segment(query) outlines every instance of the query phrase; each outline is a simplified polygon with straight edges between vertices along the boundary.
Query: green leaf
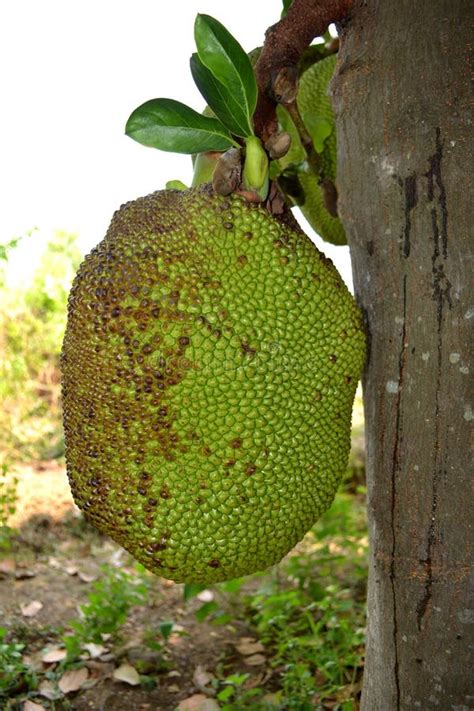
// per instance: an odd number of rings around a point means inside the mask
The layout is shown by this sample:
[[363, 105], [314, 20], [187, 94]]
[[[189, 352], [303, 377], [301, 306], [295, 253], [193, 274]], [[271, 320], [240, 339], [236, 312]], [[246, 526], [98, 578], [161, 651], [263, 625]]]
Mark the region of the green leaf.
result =
[[201, 592], [206, 589], [206, 586], [201, 584], [195, 583], [185, 583], [183, 591], [183, 601], [187, 601], [192, 598], [196, 596]]
[[218, 119], [206, 117], [180, 102], [170, 99], [161, 98], [147, 101], [132, 112], [127, 122], [125, 131], [127, 135], [142, 144], [167, 151], [190, 154], [208, 151], [225, 151], [234, 143], [229, 133]]
[[249, 677], [250, 676], [247, 672], [242, 674], [234, 674], [230, 675], [225, 678], [225, 683], [232, 684], [236, 686], [242, 686]]
[[188, 186], [181, 181], [179, 180], [171, 180], [166, 182], [165, 188], [168, 189], [172, 189], [177, 190], [184, 191], [188, 190]]
[[171, 621], [164, 621], [166, 622], [161, 622], [159, 625], [160, 632], [163, 638], [164, 638], [166, 642], [169, 638], [173, 629], [174, 623]]
[[215, 601], [211, 601], [203, 604], [195, 613], [196, 618], [198, 622], [202, 622], [207, 617], [220, 607], [218, 605]]
[[253, 134], [253, 130], [245, 108], [237, 95], [230, 88], [219, 82], [208, 68], [201, 61], [198, 54], [194, 53], [191, 57], [190, 62], [190, 66], [193, 78], [199, 90], [214, 113], [231, 133], [238, 136], [245, 137]]
[[208, 15], [198, 14], [195, 21], [194, 32], [198, 54], [201, 61], [218, 81], [226, 87], [236, 99], [242, 108], [247, 118], [247, 122], [251, 125], [251, 120], [256, 107], [258, 90], [253, 68], [250, 60], [243, 48], [221, 23]]
[[217, 697], [219, 701], [226, 701], [230, 699], [235, 693], [235, 689], [231, 686], [227, 686], [217, 694]]
[[219, 588], [222, 592], [229, 593], [234, 593], [239, 592], [245, 581], [245, 579], [241, 577], [242, 578], [236, 578], [223, 582], [219, 584]]

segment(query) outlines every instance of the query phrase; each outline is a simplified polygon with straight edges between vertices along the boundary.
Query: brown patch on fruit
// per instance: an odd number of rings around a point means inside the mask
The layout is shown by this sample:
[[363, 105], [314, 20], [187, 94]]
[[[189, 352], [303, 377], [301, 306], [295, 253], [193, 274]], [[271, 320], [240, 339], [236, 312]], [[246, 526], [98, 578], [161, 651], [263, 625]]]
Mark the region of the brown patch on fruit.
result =
[[256, 354], [256, 350], [250, 346], [247, 342], [242, 342], [241, 346], [243, 354], [248, 356], [252, 359]]

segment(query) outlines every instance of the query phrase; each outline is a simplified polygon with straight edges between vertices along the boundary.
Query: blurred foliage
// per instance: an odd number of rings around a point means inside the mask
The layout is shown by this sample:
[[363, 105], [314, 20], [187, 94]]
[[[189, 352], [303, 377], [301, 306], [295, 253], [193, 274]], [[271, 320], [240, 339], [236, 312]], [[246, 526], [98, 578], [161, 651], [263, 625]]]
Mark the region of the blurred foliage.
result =
[[12, 538], [15, 532], [8, 524], [9, 518], [16, 512], [18, 479], [16, 476], [10, 477], [7, 466], [4, 462], [0, 467], [0, 555], [10, 550], [12, 546]]
[[2, 305], [0, 316], [0, 398], [3, 404], [0, 414], [0, 446], [2, 459], [11, 461], [21, 458], [39, 459], [60, 456], [63, 452], [62, 432], [60, 422], [59, 356], [66, 318], [67, 299], [72, 280], [81, 258], [74, 233], [57, 232], [47, 242], [31, 281], [26, 285], [9, 288], [6, 276], [6, 265], [21, 239], [22, 247], [39, 237], [35, 230], [22, 238], [16, 238], [0, 248], [0, 298]]

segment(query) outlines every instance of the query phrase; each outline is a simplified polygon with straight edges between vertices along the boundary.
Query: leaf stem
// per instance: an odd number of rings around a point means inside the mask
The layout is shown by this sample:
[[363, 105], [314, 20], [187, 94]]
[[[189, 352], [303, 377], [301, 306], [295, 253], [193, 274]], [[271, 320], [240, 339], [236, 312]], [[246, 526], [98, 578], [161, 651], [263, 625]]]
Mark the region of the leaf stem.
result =
[[306, 154], [307, 162], [312, 172], [319, 181], [323, 176], [320, 156], [316, 151], [311, 137], [306, 129], [300, 114], [295, 100], [287, 104], [284, 104], [285, 109], [287, 110], [298, 132], [301, 143]]

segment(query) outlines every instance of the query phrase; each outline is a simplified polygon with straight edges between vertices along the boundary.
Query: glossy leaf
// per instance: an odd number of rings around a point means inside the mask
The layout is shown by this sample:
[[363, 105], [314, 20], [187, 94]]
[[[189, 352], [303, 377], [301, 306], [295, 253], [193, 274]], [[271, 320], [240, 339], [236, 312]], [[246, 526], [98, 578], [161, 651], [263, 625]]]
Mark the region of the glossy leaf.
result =
[[201, 622], [214, 612], [219, 609], [218, 604], [214, 601], [204, 603], [195, 613], [195, 616], [198, 622]]
[[196, 596], [201, 592], [206, 589], [206, 586], [201, 584], [195, 583], [185, 583], [183, 590], [183, 599], [185, 602], [192, 598]]
[[180, 102], [170, 99], [161, 98], [148, 101], [137, 108], [128, 119], [126, 126], [126, 134], [141, 144], [167, 151], [190, 154], [214, 150], [219, 151], [225, 151], [234, 143], [229, 133], [219, 120], [215, 118], [206, 117]]
[[251, 127], [251, 120], [256, 106], [258, 90], [252, 65], [250, 60], [243, 48], [221, 23], [208, 15], [198, 14], [195, 23], [195, 39], [199, 58], [204, 66], [208, 69], [218, 82], [222, 84], [235, 98], [247, 118], [247, 122]]
[[237, 136], [245, 137], [253, 134], [253, 130], [245, 109], [237, 96], [227, 87], [216, 79], [210, 71], [202, 62], [196, 53], [190, 58], [190, 65], [193, 78], [199, 90], [214, 113], [231, 133]]

